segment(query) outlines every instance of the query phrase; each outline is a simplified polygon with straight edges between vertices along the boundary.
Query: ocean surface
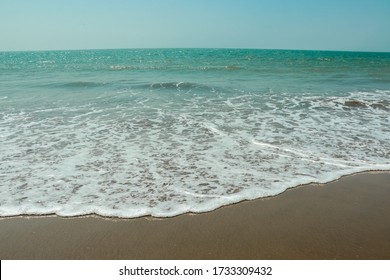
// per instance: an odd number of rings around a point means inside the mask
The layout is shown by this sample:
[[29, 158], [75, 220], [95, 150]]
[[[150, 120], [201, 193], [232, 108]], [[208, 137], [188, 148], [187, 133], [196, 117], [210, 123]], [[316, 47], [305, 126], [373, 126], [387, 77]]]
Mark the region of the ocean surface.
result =
[[206, 49], [131, 49], [126, 50], [47, 51], [37, 52], [0, 52], [0, 216], [54, 213], [63, 216], [83, 215], [93, 213], [104, 216], [135, 217], [146, 215], [165, 217], [190, 212], [202, 212], [245, 200], [276, 195], [291, 187], [312, 182], [328, 182], [344, 175], [367, 170], [390, 170], [390, 53], [329, 52], [315, 51]]

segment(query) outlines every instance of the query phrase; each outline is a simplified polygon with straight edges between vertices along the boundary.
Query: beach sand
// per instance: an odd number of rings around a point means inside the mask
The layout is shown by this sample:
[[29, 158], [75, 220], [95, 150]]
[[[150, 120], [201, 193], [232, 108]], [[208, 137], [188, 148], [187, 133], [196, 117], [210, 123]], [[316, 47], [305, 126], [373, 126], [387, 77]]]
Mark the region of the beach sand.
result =
[[315, 184], [296, 187], [274, 197], [252, 200], [224, 207], [208, 213], [198, 214], [186, 214], [171, 218], [159, 219], [148, 217], [129, 219], [104, 218], [95, 216], [64, 218], [53, 216], [0, 218], [0, 259], [7, 259], [390, 259], [390, 172], [372, 172], [352, 175], [327, 184]]

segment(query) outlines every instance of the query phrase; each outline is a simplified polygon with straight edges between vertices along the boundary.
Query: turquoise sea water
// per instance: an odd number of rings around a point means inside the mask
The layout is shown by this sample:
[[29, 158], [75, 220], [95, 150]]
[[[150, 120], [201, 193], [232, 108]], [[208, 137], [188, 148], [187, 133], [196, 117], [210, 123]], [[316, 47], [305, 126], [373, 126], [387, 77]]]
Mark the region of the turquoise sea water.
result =
[[127, 50], [12, 52], [0, 52], [0, 215], [38, 214], [79, 215], [95, 213], [105, 216], [135, 217], [144, 215], [171, 216], [187, 212], [202, 212], [239, 201], [278, 194], [290, 187], [311, 182], [327, 182], [346, 174], [367, 170], [390, 170], [390, 53], [212, 49], [135, 49]]

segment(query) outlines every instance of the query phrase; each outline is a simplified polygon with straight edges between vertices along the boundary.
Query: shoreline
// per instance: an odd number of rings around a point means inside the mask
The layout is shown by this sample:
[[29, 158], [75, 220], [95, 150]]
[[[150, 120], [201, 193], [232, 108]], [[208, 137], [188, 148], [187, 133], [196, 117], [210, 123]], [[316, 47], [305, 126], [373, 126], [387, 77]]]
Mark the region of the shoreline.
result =
[[299, 188], [314, 185], [326, 185], [340, 180], [346, 177], [353, 176], [361, 174], [377, 174], [390, 173], [390, 170], [383, 170], [380, 169], [376, 170], [372, 170], [360, 171], [344, 175], [337, 178], [324, 183], [314, 182], [307, 183], [289, 187], [280, 193], [273, 195], [266, 196], [262, 197], [257, 197], [253, 199], [244, 199], [239, 201], [224, 205], [219, 206], [216, 208], [208, 211], [196, 212], [186, 212], [170, 216], [161, 216], [144, 215], [132, 217], [103, 215], [95, 213], [72, 215], [59, 215], [55, 212], [49, 213], [39, 214], [21, 214], [5, 216], [0, 216], [0, 221], [3, 219], [20, 217], [27, 218], [52, 217], [65, 218], [85, 218], [92, 217], [106, 219], [121, 219], [125, 220], [134, 219], [144, 218], [157, 219], [166, 219], [173, 218], [184, 215], [194, 215], [205, 214], [213, 212], [226, 207], [230, 207], [239, 204], [247, 202], [252, 202], [258, 200], [268, 199], [276, 197], [282, 195], [286, 192]]
[[60, 217], [52, 214], [42, 215], [25, 215], [0, 218], [0, 259], [7, 259], [390, 259], [390, 202], [390, 171], [370, 171], [347, 175], [325, 184], [310, 184], [293, 187], [275, 196], [255, 199], [221, 207], [206, 213], [189, 213], [167, 218], [156, 218], [149, 216], [134, 218], [114, 218], [93, 215], [70, 217]]

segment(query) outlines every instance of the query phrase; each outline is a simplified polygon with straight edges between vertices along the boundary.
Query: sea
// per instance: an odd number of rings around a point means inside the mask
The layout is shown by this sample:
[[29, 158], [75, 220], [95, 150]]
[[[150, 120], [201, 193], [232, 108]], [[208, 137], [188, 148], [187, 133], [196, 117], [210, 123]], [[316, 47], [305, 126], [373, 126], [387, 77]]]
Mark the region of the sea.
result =
[[0, 52], [0, 216], [56, 214], [62, 216], [94, 215], [129, 218], [144, 216], [169, 217], [185, 213], [201, 213], [241, 201], [277, 195], [292, 187], [313, 182], [325, 183], [356, 172], [390, 169], [390, 53], [278, 50], [229, 49], [119, 49], [107, 50]]

